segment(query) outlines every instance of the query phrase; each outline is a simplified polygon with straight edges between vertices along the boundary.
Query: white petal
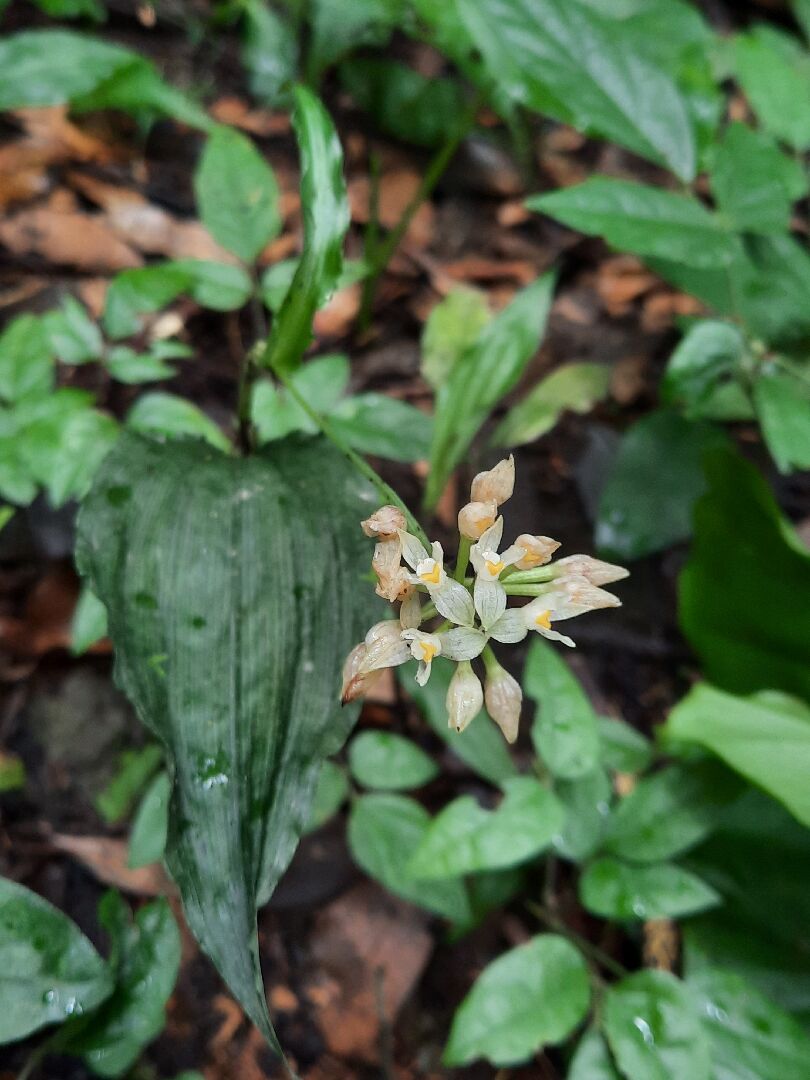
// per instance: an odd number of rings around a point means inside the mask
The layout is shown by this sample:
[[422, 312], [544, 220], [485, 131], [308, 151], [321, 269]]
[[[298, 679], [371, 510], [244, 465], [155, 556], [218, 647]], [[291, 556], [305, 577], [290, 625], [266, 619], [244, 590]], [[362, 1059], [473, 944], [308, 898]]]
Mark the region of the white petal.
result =
[[415, 590], [407, 595], [401, 604], [399, 613], [400, 623], [403, 629], [418, 628], [422, 620], [420, 594]]
[[507, 566], [512, 566], [521, 560], [524, 555], [524, 549], [515, 543], [503, 551], [500, 555], [500, 560]]
[[576, 647], [575, 643], [572, 639], [553, 630], [547, 630], [542, 627], [535, 627], [538, 633], [547, 639], [561, 642], [572, 648]]
[[496, 640], [503, 643], [516, 643], [523, 640], [526, 636], [528, 631], [522, 608], [513, 608], [505, 611], [495, 623], [488, 628], [489, 635]]
[[358, 673], [363, 674], [383, 668], [397, 666], [407, 661], [410, 655], [410, 650], [407, 643], [401, 639], [401, 628], [398, 620], [379, 623], [372, 627], [366, 636], [367, 653], [358, 668]]
[[474, 605], [484, 627], [487, 631], [501, 616], [505, 611], [507, 600], [505, 589], [497, 580], [487, 581], [481, 577], [477, 577], [474, 584]]
[[480, 553], [490, 550], [496, 552], [498, 551], [502, 538], [504, 524], [502, 516], [499, 516], [491, 527], [485, 531], [476, 545]]
[[415, 570], [419, 562], [429, 558], [430, 556], [418, 539], [404, 530], [399, 530], [398, 533], [402, 547], [402, 554], [405, 560], [412, 569]]
[[442, 654], [452, 660], [457, 661], [470, 660], [480, 655], [488, 641], [486, 635], [479, 631], [468, 627], [458, 627], [439, 635], [442, 640]]
[[428, 590], [439, 614], [457, 625], [470, 626], [474, 623], [475, 611], [472, 598], [467, 590], [459, 582], [447, 577], [439, 587]]
[[430, 676], [431, 670], [431, 662], [420, 661], [418, 667], [416, 675], [416, 681], [420, 686], [424, 686], [427, 682]]
[[439, 541], [434, 541], [432, 544], [432, 551], [431, 549], [432, 558], [441, 566], [443, 566], [444, 560], [443, 548]]

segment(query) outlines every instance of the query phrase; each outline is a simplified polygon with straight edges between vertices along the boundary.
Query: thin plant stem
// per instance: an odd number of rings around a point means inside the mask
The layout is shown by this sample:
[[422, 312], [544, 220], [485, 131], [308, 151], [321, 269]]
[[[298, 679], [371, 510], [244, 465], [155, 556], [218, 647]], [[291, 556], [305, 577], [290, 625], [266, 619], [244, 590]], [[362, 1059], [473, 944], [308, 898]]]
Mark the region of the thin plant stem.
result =
[[538, 920], [568, 939], [576, 945], [594, 961], [618, 978], [625, 978], [629, 973], [627, 969], [598, 946], [569, 927], [555, 914], [542, 905], [531, 901], [526, 901], [526, 907]]
[[468, 537], [462, 535], [460, 541], [455, 569], [453, 575], [454, 580], [463, 584], [465, 583], [465, 576], [468, 564], [472, 542]]
[[548, 590], [548, 585], [543, 583], [533, 584], [528, 583], [524, 584], [510, 584], [509, 579], [505, 579], [504, 584], [504, 589], [507, 595], [530, 597], [537, 597], [545, 594]]

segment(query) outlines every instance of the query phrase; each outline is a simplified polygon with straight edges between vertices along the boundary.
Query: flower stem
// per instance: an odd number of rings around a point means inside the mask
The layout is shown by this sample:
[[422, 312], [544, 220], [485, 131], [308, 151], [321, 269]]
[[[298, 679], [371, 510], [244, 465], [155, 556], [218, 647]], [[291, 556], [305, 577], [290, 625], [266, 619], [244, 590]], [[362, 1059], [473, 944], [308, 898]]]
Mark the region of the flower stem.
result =
[[504, 584], [504, 589], [507, 595], [530, 597], [537, 597], [545, 594], [548, 590], [547, 584], [519, 584], [511, 585], [508, 578]]
[[567, 938], [593, 960], [616, 977], [623, 978], [629, 974], [626, 968], [599, 947], [569, 927], [555, 914], [536, 902], [526, 901], [526, 907], [537, 919], [556, 932]]
[[504, 584], [516, 585], [517, 584], [530, 584], [543, 582], [547, 582], [553, 578], [554, 572], [551, 567], [545, 567], [522, 571], [507, 567], [503, 574], [501, 579]]
[[470, 550], [473, 542], [467, 537], [462, 535], [460, 541], [455, 569], [453, 575], [454, 580], [464, 584], [467, 567], [469, 562]]

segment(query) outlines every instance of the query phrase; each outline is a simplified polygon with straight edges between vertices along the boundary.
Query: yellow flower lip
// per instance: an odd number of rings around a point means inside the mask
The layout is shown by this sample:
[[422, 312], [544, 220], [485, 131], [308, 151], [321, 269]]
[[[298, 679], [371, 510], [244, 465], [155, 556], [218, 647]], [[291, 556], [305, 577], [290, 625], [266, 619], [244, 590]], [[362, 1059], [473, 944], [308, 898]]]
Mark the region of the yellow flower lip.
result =
[[546, 610], [535, 617], [535, 624], [547, 630], [551, 630], [551, 625], [550, 610]]
[[437, 647], [427, 642], [420, 642], [420, 646], [423, 656], [423, 661], [426, 663], [430, 663], [437, 653]]
[[419, 575], [422, 581], [436, 585], [440, 583], [441, 567], [437, 561], [432, 570]]
[[498, 576], [505, 567], [504, 561], [500, 560], [496, 562], [488, 561], [485, 562], [486, 568], [491, 575]]

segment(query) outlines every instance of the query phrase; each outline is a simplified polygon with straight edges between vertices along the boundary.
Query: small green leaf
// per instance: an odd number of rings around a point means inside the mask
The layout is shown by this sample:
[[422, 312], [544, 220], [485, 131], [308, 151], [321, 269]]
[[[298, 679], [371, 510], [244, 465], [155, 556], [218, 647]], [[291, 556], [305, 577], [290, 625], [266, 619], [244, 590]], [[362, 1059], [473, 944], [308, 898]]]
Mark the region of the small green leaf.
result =
[[780, 471], [786, 473], [796, 470], [810, 469], [810, 369], [806, 366], [795, 371], [768, 365], [761, 369], [753, 388], [753, 397], [757, 413], [767, 445]]
[[244, 135], [231, 128], [217, 127], [209, 136], [194, 178], [194, 185], [201, 220], [216, 241], [247, 263], [252, 263], [268, 242], [278, 234], [282, 224], [278, 205], [279, 193], [274, 173], [251, 141]]
[[169, 776], [165, 771], [161, 771], [147, 788], [133, 820], [129, 840], [128, 867], [136, 869], [161, 860], [165, 851], [168, 829], [168, 811], [171, 787]]
[[535, 750], [555, 776], [565, 779], [573, 779], [591, 773], [599, 761], [600, 747], [596, 716], [588, 698], [579, 682], [556, 650], [537, 636], [529, 648], [523, 680], [523, 688], [527, 696], [536, 702], [537, 710], [531, 733]]
[[116, 775], [98, 796], [95, 803], [97, 809], [107, 824], [114, 824], [125, 818], [133, 804], [161, 763], [163, 756], [161, 748], [155, 744], [151, 744], [139, 750], [124, 751], [119, 761]]
[[613, 248], [641, 255], [675, 261], [697, 269], [710, 269], [730, 265], [735, 252], [733, 235], [725, 229], [721, 219], [709, 211], [695, 198], [634, 182], [595, 175], [581, 184], [528, 199], [526, 205], [531, 209], [548, 215], [585, 234], [602, 236]]
[[301, 199], [304, 218], [304, 241], [303, 252], [291, 286], [273, 325], [265, 356], [267, 365], [277, 372], [288, 375], [297, 368], [312, 336], [312, 321], [317, 310], [326, 302], [339, 282], [343, 263], [343, 240], [350, 221], [350, 216], [343, 173], [343, 157], [338, 137], [328, 113], [311, 91], [300, 85], [294, 89], [295, 105], [293, 119], [301, 161]]
[[45, 487], [51, 504], [58, 508], [70, 499], [83, 497], [87, 492], [98, 469], [106, 456], [118, 440], [119, 430], [117, 422], [111, 417], [94, 409], [83, 408], [68, 412], [54, 422], [53, 426], [44, 420], [38, 427], [37, 437], [45, 440], [39, 466], [33, 470], [36, 477]]
[[8, 879], [0, 878], [0, 993], [0, 1044], [18, 1041], [48, 1024], [61, 1023], [80, 1012], [85, 1013], [98, 1007], [112, 992], [113, 982], [107, 966], [88, 940], [70, 919], [35, 893]]
[[545, 377], [516, 405], [510, 410], [493, 435], [492, 441], [495, 445], [511, 447], [531, 442], [550, 431], [565, 411], [570, 410], [580, 414], [586, 413], [607, 394], [610, 380], [610, 367], [601, 363], [580, 362], [563, 365]]
[[690, 327], [670, 357], [661, 387], [661, 395], [664, 403], [679, 407], [688, 419], [709, 418], [716, 413], [718, 395], [721, 391], [727, 397], [735, 391], [739, 410], [750, 415], [750, 405], [747, 396], [735, 380], [745, 353], [745, 340], [739, 329], [730, 323], [709, 319], [699, 321]]
[[649, 741], [639, 732], [624, 721], [610, 717], [598, 717], [598, 725], [603, 765], [617, 772], [630, 773], [642, 773], [652, 761], [653, 750]]
[[126, 424], [131, 430], [156, 437], [163, 436], [174, 439], [190, 436], [205, 440], [211, 445], [224, 451], [231, 450], [231, 445], [218, 426], [189, 401], [171, 394], [160, 392], [153, 392], [140, 397], [127, 415]]
[[405, 796], [392, 794], [368, 794], [354, 801], [349, 818], [348, 840], [352, 855], [363, 870], [393, 893], [458, 923], [467, 923], [471, 917], [469, 901], [462, 882], [457, 880], [423, 882], [413, 880], [408, 869], [410, 860], [429, 827], [430, 817], [420, 804]]
[[45, 326], [51, 349], [60, 361], [67, 364], [75, 365], [99, 359], [103, 350], [103, 339], [97, 324], [89, 316], [84, 306], [71, 296], [66, 296], [60, 308], [45, 315]]
[[437, 389], [445, 383], [454, 367], [468, 348], [472, 346], [492, 317], [486, 295], [480, 290], [464, 286], [460, 286], [451, 290], [431, 311], [423, 327], [421, 346], [421, 374], [433, 388]]
[[0, 334], [0, 398], [10, 403], [16, 403], [26, 398], [40, 397], [49, 393], [54, 386], [53, 358], [44, 320], [32, 315], [20, 315], [11, 321]]
[[709, 1043], [701, 1024], [695, 995], [673, 975], [662, 971], [640, 971], [609, 987], [604, 999], [604, 1030], [621, 1071], [628, 1080], [686, 1080], [710, 1080], [712, 1074]]
[[482, 1057], [496, 1066], [516, 1065], [528, 1059], [544, 1046], [561, 1043], [585, 1017], [590, 1001], [590, 986], [585, 962], [577, 949], [562, 937], [549, 934], [538, 936], [504, 954], [486, 967], [456, 1012], [443, 1060], [448, 1066], [461, 1066]]
[[34, 30], [6, 36], [0, 45], [0, 111], [26, 106], [41, 106], [62, 104], [93, 89], [136, 58], [136, 54], [95, 37], [64, 30]]
[[406, 7], [402, 0], [342, 0], [338, 5], [332, 0], [313, 0], [310, 16], [312, 30], [311, 51], [308, 64], [313, 82], [317, 82], [326, 67], [338, 60], [349, 51], [364, 46], [381, 46], [386, 44], [394, 30], [403, 24], [406, 13]]
[[71, 641], [70, 650], [73, 656], [79, 656], [83, 654], [97, 642], [106, 636], [107, 630], [107, 618], [106, 609], [101, 602], [87, 586], [83, 584], [71, 623]]
[[454, 366], [445, 384], [440, 387], [436, 402], [434, 430], [430, 456], [430, 470], [425, 496], [426, 507], [435, 506], [452, 471], [464, 456], [477, 432], [492, 409], [516, 384], [541, 342], [550, 308], [556, 275], [548, 273], [518, 293], [508, 306], [486, 325], [476, 340]]
[[[283, 386], [276, 386], [268, 380], [259, 380], [254, 385], [251, 403], [251, 418], [256, 427], [260, 442], [266, 442], [283, 437], [294, 431], [302, 431], [309, 434], [316, 434], [317, 428], [313, 421]], [[337, 404], [346, 389], [349, 379], [349, 362], [347, 357], [341, 354], [331, 354], [308, 361], [291, 375], [290, 382], [316, 412], [328, 415]]]
[[679, 918], [705, 910], [718, 904], [721, 900], [715, 890], [688, 871], [669, 863], [657, 863], [645, 866], [633, 866], [611, 857], [603, 857], [589, 865], [580, 880], [579, 894], [585, 908], [595, 914], [609, 919], [640, 920], [667, 918]]
[[760, 25], [743, 34], [738, 34], [733, 41], [733, 58], [735, 73], [753, 109], [765, 128], [778, 138], [800, 151], [810, 148], [810, 85], [807, 56], [796, 40], [788, 35], [768, 26]]
[[566, 816], [560, 832], [553, 837], [553, 845], [558, 854], [567, 859], [579, 862], [589, 857], [600, 847], [606, 830], [613, 793], [610, 781], [604, 770], [596, 768], [593, 772], [572, 780], [560, 780], [555, 784], [554, 792], [563, 806]]
[[450, 878], [477, 871], [502, 869], [520, 864], [535, 856], [547, 847], [563, 826], [564, 812], [557, 798], [532, 777], [518, 777], [503, 781], [504, 799], [494, 811], [484, 810], [472, 796], [461, 796], [444, 808], [430, 825], [409, 865], [410, 876], [420, 879]]
[[429, 455], [433, 428], [432, 418], [421, 410], [407, 403], [379, 393], [369, 392], [346, 398], [335, 407], [329, 418], [330, 426], [354, 448], [363, 453], [406, 462], [424, 460]]
[[607, 558], [621, 562], [630, 561], [663, 549], [687, 538], [692, 532], [692, 508], [706, 488], [702, 462], [707, 452], [727, 444], [726, 435], [720, 430], [708, 425], [688, 421], [672, 411], [662, 409], [650, 413], [634, 424], [624, 435], [599, 502], [595, 539], [598, 549]]
[[406, 790], [423, 786], [438, 774], [438, 768], [430, 757], [410, 740], [394, 734], [385, 732], [367, 731], [355, 737], [349, 747], [349, 766], [354, 779], [363, 786], [378, 790]]
[[597, 1030], [589, 1029], [581, 1039], [570, 1065], [566, 1080], [621, 1080], [603, 1036]]
[[139, 353], [126, 346], [116, 346], [110, 350], [104, 362], [112, 378], [126, 384], [137, 384], [158, 381], [173, 377], [176, 371], [152, 353]]
[[722, 811], [740, 791], [732, 775], [711, 761], [690, 766], [675, 765], [640, 781], [629, 795], [620, 801], [611, 818], [605, 846], [612, 853], [633, 862], [650, 863], [670, 858], [696, 845], [710, 833]]
[[286, 85], [292, 82], [296, 74], [299, 48], [294, 25], [291, 19], [284, 17], [260, 0], [244, 0], [242, 7], [244, 22], [244, 42], [242, 50], [242, 59], [247, 72], [250, 90], [255, 97], [266, 104], [277, 105]]
[[327, 760], [323, 762], [314, 793], [309, 819], [304, 829], [305, 834], [315, 831], [332, 818], [338, 811], [350, 793], [350, 785], [345, 769], [334, 762]]

